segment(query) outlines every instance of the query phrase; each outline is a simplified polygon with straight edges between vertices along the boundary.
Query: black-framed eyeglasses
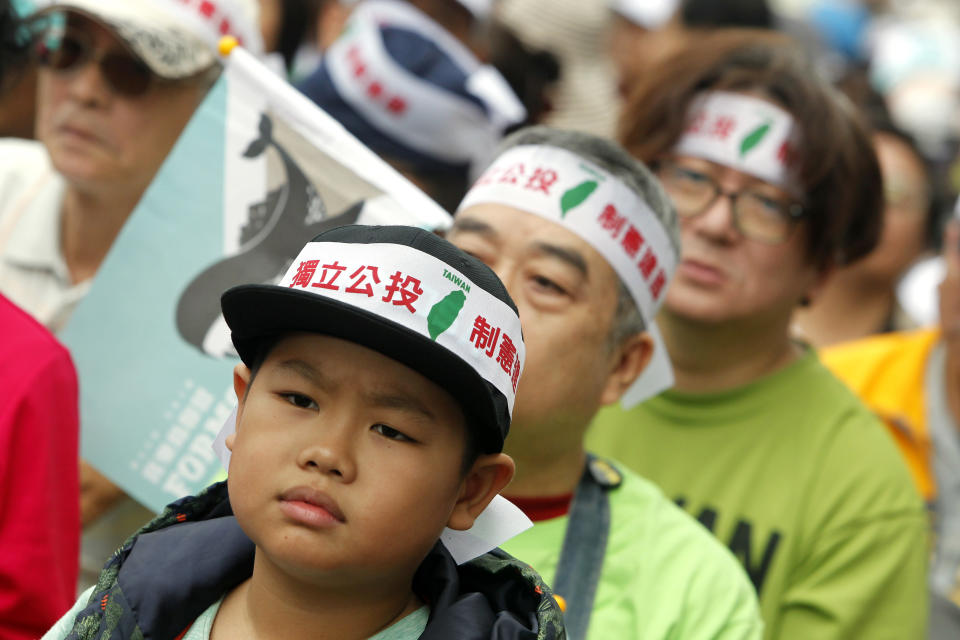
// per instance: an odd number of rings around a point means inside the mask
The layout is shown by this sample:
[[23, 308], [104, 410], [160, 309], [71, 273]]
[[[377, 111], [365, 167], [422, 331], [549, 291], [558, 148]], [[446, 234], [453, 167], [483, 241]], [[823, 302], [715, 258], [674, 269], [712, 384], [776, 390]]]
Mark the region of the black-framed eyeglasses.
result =
[[43, 65], [60, 72], [70, 72], [78, 70], [89, 62], [97, 63], [103, 76], [113, 91], [119, 95], [130, 97], [142, 96], [149, 88], [155, 76], [146, 64], [131, 54], [112, 51], [96, 50], [92, 39], [79, 31], [68, 30], [58, 37], [43, 37], [38, 40], [37, 49], [38, 62]]
[[766, 194], [749, 188], [735, 192], [725, 192], [714, 178], [708, 174], [673, 162], [664, 160], [656, 163], [655, 168], [659, 179], [672, 200], [679, 216], [685, 218], [692, 218], [705, 212], [721, 195], [730, 199], [734, 226], [745, 237], [769, 244], [778, 244], [786, 241], [805, 212], [802, 204], [781, 201]]

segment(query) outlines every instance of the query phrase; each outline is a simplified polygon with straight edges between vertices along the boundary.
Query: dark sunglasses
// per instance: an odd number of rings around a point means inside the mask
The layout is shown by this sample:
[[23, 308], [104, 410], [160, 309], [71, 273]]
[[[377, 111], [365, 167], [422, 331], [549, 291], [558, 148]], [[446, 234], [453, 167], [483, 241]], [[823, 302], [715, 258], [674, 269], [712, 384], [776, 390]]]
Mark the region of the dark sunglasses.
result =
[[151, 85], [154, 75], [147, 65], [130, 54], [95, 50], [92, 42], [75, 33], [67, 32], [51, 44], [43, 39], [38, 42], [37, 51], [39, 63], [56, 71], [67, 72], [77, 70], [89, 62], [99, 63], [101, 73], [113, 91], [119, 95], [131, 97], [143, 95]]

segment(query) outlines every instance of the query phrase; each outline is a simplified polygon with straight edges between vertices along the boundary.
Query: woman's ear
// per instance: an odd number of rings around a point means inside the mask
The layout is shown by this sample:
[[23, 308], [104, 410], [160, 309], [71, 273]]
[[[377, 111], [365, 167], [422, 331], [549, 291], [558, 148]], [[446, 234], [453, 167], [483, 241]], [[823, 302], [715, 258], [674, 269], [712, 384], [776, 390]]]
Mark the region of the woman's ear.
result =
[[804, 307], [808, 307], [816, 301], [820, 296], [830, 280], [831, 276], [835, 274], [838, 268], [835, 264], [820, 269], [815, 275], [809, 287], [805, 290], [800, 302], [800, 306]]
[[447, 525], [450, 529], [465, 530], [471, 528], [479, 515], [513, 478], [515, 467], [513, 459], [502, 453], [481, 455], [474, 463], [463, 479], [461, 491]]

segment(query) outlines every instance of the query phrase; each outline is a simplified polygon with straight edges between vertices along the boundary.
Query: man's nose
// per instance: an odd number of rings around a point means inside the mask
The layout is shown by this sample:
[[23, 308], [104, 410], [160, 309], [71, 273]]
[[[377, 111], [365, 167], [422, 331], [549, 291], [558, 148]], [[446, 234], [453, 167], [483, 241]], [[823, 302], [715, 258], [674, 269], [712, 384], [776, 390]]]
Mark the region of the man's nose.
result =
[[69, 72], [66, 79], [71, 97], [83, 104], [90, 105], [106, 105], [112, 97], [112, 91], [103, 73], [99, 60], [92, 56], [77, 67]]

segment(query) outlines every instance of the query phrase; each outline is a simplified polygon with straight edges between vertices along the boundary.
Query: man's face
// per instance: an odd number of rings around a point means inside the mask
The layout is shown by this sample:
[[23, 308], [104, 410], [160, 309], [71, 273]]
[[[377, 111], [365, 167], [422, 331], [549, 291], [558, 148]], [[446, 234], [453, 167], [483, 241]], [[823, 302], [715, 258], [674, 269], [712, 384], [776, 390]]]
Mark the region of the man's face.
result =
[[[128, 96], [117, 92], [104, 77], [99, 64], [89, 60], [64, 70], [41, 68], [38, 81], [37, 136], [49, 151], [54, 166], [72, 185], [97, 189], [114, 185], [126, 190], [132, 187], [143, 189], [147, 186], [202, 98], [206, 87], [195, 79], [171, 82], [154, 79], [145, 93], [137, 96]], [[104, 52], [132, 55], [110, 31], [94, 22], [71, 15], [66, 32], [92, 47], [94, 59]]]
[[459, 213], [447, 238], [455, 245], [487, 264], [503, 282], [518, 308], [523, 327], [527, 356], [517, 395], [507, 450], [518, 451], [520, 447], [542, 447], [548, 442], [558, 442], [565, 436], [575, 440], [582, 438], [582, 431], [599, 406], [615, 357], [608, 343], [617, 301], [618, 283], [615, 273], [602, 256], [577, 235], [558, 224], [515, 208], [497, 204], [477, 204]]
[[269, 354], [248, 388], [249, 370], [240, 364], [234, 377], [239, 400], [236, 435], [227, 441], [232, 451], [228, 480], [232, 507], [241, 526], [269, 562], [291, 575], [313, 582], [335, 580], [343, 586], [412, 573], [433, 546], [450, 517], [464, 481], [460, 470], [467, 436], [462, 410], [450, 394], [412, 369], [369, 349], [340, 339], [313, 334], [295, 334], [282, 339]]
[[[667, 292], [662, 317], [672, 316], [703, 324], [721, 324], [729, 322], [769, 325], [780, 324], [786, 327], [792, 313], [803, 296], [811, 294], [822, 282], [821, 272], [807, 260], [805, 252], [805, 224], [800, 221], [783, 243], [770, 244], [744, 236], [736, 227], [730, 197], [720, 196], [702, 213], [689, 217], [680, 217], [682, 258]], [[778, 188], [739, 171], [698, 158], [680, 157], [677, 163], [701, 176], [708, 176], [728, 194], [748, 189], [761, 194], [771, 201], [789, 201], [790, 197]]]

